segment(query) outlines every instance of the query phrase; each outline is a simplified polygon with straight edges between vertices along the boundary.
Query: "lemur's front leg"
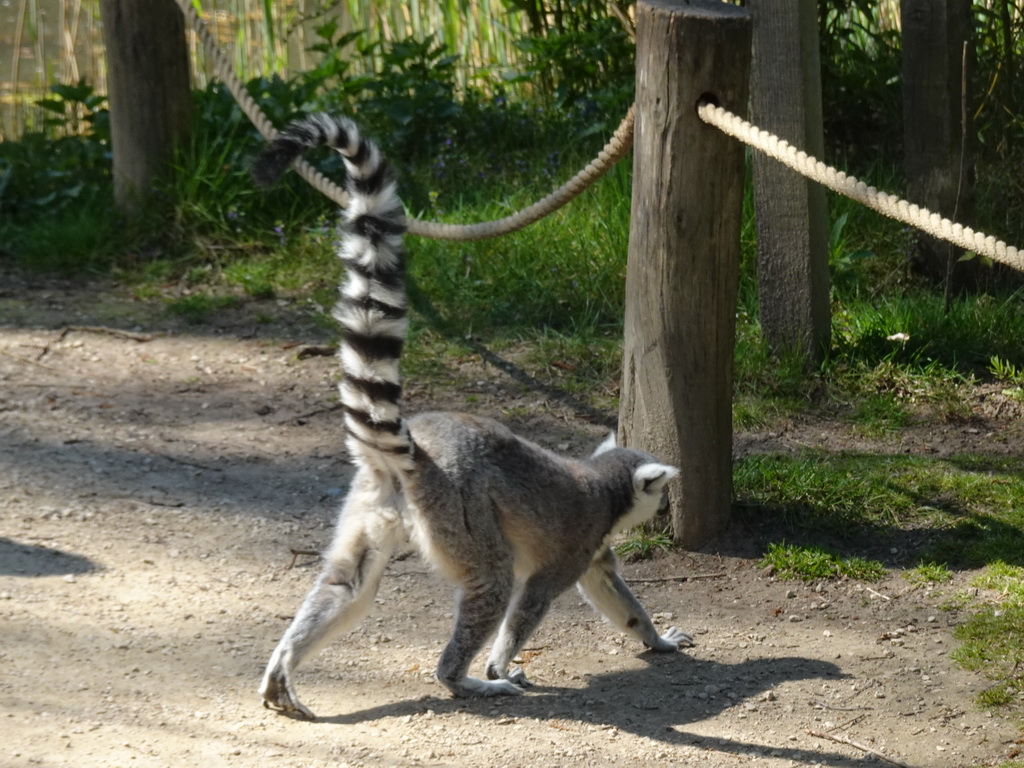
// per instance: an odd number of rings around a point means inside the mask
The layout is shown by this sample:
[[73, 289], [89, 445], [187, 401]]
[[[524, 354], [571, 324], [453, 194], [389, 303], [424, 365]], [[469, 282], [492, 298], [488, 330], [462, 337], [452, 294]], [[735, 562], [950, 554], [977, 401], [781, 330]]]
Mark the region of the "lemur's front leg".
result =
[[694, 646], [692, 635], [674, 627], [659, 635], [646, 611], [633, 594], [619, 573], [617, 560], [611, 550], [605, 550], [578, 581], [578, 587], [589, 603], [619, 629], [637, 639], [652, 650], [660, 652], [673, 652], [682, 647]]

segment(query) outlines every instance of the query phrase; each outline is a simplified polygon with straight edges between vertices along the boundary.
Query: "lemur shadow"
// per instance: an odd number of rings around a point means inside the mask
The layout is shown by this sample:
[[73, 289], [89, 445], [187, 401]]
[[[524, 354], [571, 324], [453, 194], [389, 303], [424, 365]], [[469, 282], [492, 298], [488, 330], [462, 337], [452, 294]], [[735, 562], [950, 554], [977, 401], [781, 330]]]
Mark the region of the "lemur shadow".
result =
[[[593, 675], [584, 689], [544, 685], [533, 687], [522, 697], [494, 699], [452, 699], [439, 696], [393, 703], [345, 714], [316, 718], [319, 723], [349, 725], [385, 718], [422, 714], [429, 710], [439, 714], [469, 712], [484, 718], [518, 717], [542, 720], [560, 718], [617, 729], [673, 745], [695, 745], [724, 752], [762, 757], [765, 749], [801, 764], [821, 763], [842, 768], [860, 766], [863, 762], [832, 751], [762, 744], [686, 732], [685, 726], [711, 718], [784, 682], [814, 678], [839, 679], [847, 676], [833, 663], [804, 657], [762, 658], [731, 664], [679, 655], [667, 656], [648, 652], [640, 657], [648, 662], [647, 668]], [[755, 729], [756, 715], [751, 715], [751, 727]]]
[[0, 537], [0, 575], [9, 576], [36, 577], [40, 576], [81, 574], [97, 570], [97, 565], [87, 558], [61, 550], [21, 543], [5, 537]]

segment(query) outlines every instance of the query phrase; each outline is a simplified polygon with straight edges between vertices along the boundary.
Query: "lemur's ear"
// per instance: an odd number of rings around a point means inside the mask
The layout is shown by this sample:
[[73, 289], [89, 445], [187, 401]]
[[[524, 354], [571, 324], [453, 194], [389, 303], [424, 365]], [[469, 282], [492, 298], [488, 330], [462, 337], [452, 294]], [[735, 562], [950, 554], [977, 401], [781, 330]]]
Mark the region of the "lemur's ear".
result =
[[612, 449], [617, 447], [616, 434], [615, 432], [611, 432], [607, 437], [597, 448], [591, 456], [595, 457]]
[[635, 471], [633, 477], [634, 486], [637, 493], [651, 495], [659, 495], [670, 480], [679, 474], [679, 470], [672, 466], [656, 463], [649, 463], [639, 466]]

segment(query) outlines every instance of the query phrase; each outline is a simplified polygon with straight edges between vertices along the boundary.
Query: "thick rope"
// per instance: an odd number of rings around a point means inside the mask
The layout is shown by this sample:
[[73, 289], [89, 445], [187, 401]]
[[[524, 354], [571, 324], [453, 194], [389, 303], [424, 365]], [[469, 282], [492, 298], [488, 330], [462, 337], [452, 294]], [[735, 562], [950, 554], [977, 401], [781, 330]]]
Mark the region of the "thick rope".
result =
[[494, 221], [468, 225], [448, 224], [411, 219], [409, 223], [409, 233], [437, 239], [468, 241], [494, 237], [519, 230], [559, 209], [576, 197], [605, 173], [628, 152], [632, 144], [635, 104], [630, 107], [615, 133], [595, 159], [561, 187], [539, 201], [510, 216]]
[[[572, 200], [604, 174], [627, 153], [632, 144], [634, 120], [634, 107], [630, 107], [615, 133], [594, 160], [561, 187], [541, 200], [514, 214], [499, 220], [468, 225], [448, 224], [409, 218], [408, 233], [436, 239], [467, 241], [495, 237], [519, 230], [554, 212]], [[235, 73], [232, 65], [216, 42], [190, 0], [177, 0], [178, 6], [201, 41], [216, 73], [242, 110], [264, 138], [271, 142], [279, 133]], [[348, 206], [348, 196], [344, 189], [322, 174], [306, 160], [299, 158], [294, 163], [293, 168], [310, 185], [343, 208]]]
[[961, 225], [919, 206], [870, 186], [850, 175], [829, 166], [774, 135], [755, 126], [722, 108], [705, 102], [698, 107], [698, 114], [703, 121], [780, 162], [795, 171], [888, 217], [920, 229], [933, 236], [942, 239], [1018, 270], [1024, 271], [1024, 252], [995, 238]]

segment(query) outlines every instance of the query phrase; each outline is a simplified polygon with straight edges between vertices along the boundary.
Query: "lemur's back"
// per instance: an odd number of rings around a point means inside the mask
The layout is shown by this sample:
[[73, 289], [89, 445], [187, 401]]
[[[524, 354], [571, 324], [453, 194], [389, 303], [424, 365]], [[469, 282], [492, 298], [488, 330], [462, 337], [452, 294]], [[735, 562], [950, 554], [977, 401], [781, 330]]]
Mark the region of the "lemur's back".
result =
[[516, 571], [521, 576], [544, 568], [580, 570], [633, 504], [631, 472], [644, 458], [624, 451], [630, 461], [600, 458], [580, 461], [562, 457], [514, 434], [499, 422], [467, 414], [429, 412], [409, 419], [410, 433], [417, 448], [413, 461], [415, 468], [404, 484], [415, 515], [422, 516], [430, 537], [436, 549], [474, 550], [492, 558], [496, 547], [513, 547]]

